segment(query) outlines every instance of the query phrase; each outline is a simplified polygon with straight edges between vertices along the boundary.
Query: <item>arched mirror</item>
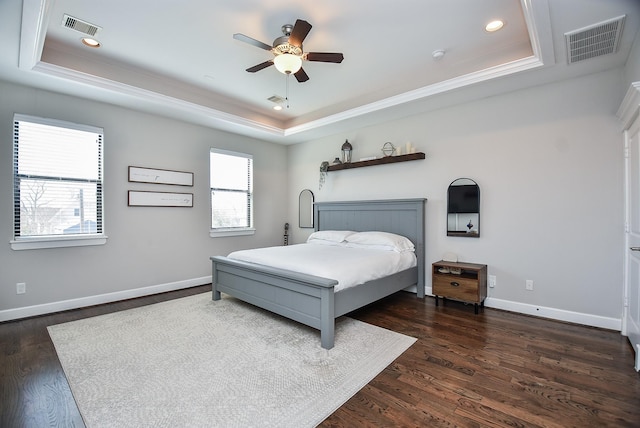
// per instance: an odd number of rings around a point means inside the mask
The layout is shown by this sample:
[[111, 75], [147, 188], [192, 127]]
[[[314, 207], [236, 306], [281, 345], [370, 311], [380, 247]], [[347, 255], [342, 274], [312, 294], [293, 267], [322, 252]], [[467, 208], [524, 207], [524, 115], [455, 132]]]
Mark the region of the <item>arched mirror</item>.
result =
[[299, 194], [299, 228], [314, 228], [313, 208], [314, 200], [314, 196], [311, 190], [305, 189]]
[[447, 236], [480, 237], [480, 188], [474, 180], [466, 178], [460, 178], [453, 181], [448, 188], [447, 211]]

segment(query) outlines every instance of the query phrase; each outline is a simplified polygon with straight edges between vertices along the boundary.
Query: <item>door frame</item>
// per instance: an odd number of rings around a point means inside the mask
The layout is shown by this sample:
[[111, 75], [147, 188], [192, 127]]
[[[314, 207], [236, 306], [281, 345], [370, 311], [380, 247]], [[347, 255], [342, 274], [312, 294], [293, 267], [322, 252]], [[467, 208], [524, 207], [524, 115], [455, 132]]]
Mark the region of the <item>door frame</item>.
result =
[[635, 370], [640, 372], [640, 328], [634, 327], [632, 332], [629, 328], [629, 305], [630, 287], [634, 285], [630, 283], [629, 273], [630, 265], [630, 235], [631, 231], [630, 218], [630, 204], [631, 192], [629, 187], [631, 162], [629, 151], [630, 132], [637, 132], [640, 127], [640, 82], [633, 82], [630, 87], [618, 111], [617, 115], [623, 125], [624, 151], [625, 157], [624, 161], [625, 169], [624, 175], [625, 215], [624, 221], [625, 227], [625, 235], [624, 262], [623, 307], [621, 323], [621, 334], [628, 337], [635, 351]]

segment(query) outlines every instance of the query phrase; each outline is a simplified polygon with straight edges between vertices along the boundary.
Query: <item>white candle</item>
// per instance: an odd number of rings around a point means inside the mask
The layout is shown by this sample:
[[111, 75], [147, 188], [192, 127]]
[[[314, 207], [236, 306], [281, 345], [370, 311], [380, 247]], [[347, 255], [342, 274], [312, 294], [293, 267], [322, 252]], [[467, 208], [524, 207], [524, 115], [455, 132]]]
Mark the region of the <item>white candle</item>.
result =
[[397, 147], [396, 148], [396, 152], [395, 154], [397, 155], [401, 155], [402, 153], [402, 148], [403, 147], [399, 146]]
[[411, 153], [411, 143], [409, 142], [406, 143], [406, 147], [405, 151], [407, 154]]

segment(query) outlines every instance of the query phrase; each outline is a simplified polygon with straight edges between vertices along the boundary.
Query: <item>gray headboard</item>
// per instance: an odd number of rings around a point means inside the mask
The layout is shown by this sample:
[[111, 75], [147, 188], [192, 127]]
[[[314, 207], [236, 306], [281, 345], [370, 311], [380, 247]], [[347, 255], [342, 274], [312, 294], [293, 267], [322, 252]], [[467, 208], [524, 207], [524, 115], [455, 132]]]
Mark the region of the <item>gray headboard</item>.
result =
[[418, 199], [379, 200], [361, 201], [322, 202], [314, 203], [314, 224], [316, 230], [383, 231], [402, 235], [410, 239], [415, 244], [419, 278], [418, 285], [424, 287], [425, 261], [425, 198]]

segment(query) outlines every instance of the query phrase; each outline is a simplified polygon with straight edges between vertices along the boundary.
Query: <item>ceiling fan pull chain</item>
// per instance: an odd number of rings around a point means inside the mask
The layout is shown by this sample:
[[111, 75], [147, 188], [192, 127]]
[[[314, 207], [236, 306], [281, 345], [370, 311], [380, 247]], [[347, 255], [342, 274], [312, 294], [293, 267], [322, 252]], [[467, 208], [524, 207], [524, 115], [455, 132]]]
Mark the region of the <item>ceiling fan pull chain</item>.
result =
[[286, 97], [285, 97], [287, 104], [287, 108], [289, 108], [289, 80], [290, 74], [287, 74], [286, 77]]

